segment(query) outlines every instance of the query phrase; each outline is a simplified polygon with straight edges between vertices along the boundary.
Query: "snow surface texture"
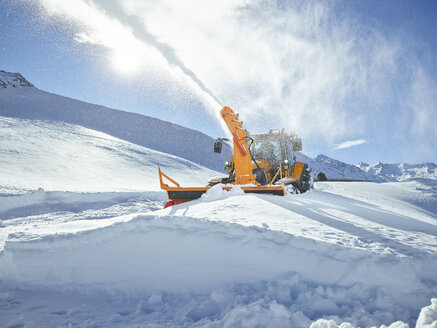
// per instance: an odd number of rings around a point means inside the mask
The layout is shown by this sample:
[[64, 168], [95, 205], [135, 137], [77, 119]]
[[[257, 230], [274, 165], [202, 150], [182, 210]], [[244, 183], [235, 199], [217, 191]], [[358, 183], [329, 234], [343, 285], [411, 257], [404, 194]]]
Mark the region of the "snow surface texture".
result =
[[7, 118], [0, 116], [0, 152], [1, 156], [0, 167], [0, 193], [18, 193], [28, 190], [36, 190], [40, 188], [53, 191], [95, 192], [112, 191], [142, 191], [149, 190], [159, 191], [158, 166], [167, 174], [182, 184], [206, 185], [209, 178], [218, 173], [187, 160], [126, 142], [103, 133], [78, 126], [64, 123]]
[[8, 118], [2, 118], [0, 131], [2, 160], [0, 165], [0, 321], [5, 327], [60, 326], [101, 327], [365, 327], [386, 325], [392, 327], [436, 327], [437, 265], [437, 183], [431, 180], [385, 183], [316, 183], [316, 189], [304, 194], [283, 196], [244, 194], [237, 188], [229, 193], [214, 187], [199, 200], [162, 209], [167, 196], [159, 190], [156, 166], [161, 165], [164, 171], [185, 185], [201, 185], [217, 173], [183, 159], [131, 144], [105, 134], [69, 124]]
[[[428, 306], [437, 289], [436, 271], [437, 267], [436, 216], [413, 205], [415, 198], [401, 201], [394, 194], [391, 201], [373, 205], [383, 196], [399, 187], [398, 193], [408, 195], [415, 187], [401, 183], [385, 184], [350, 183], [347, 190], [342, 190], [340, 183], [323, 183], [313, 192], [285, 197], [237, 194], [232, 196], [213, 190], [207, 198], [157, 211], [156, 194], [143, 199], [144, 204], [155, 200], [155, 207], [138, 209], [132, 206], [127, 214], [116, 216], [117, 209], [112, 206], [113, 216], [105, 219], [92, 217], [93, 210], [84, 211], [74, 218], [68, 213], [50, 213], [4, 220], [2, 226], [10, 232], [0, 262], [0, 287], [3, 305], [0, 309], [0, 316], [12, 325], [18, 322], [25, 324], [47, 322], [51, 325], [105, 326], [210, 327], [339, 327], [388, 325], [398, 320], [413, 325], [425, 305], [417, 322], [424, 326], [435, 321], [435, 305]], [[64, 193], [52, 197], [69, 198]], [[377, 186], [378, 191], [362, 189]], [[351, 192], [352, 198], [339, 195]], [[79, 199], [72, 192], [69, 197]], [[397, 323], [391, 327], [405, 327]]]
[[437, 299], [432, 299], [432, 304], [429, 306], [423, 308], [420, 313], [419, 317], [417, 321], [417, 326], [422, 327], [431, 328], [435, 328], [437, 325]]
[[415, 164], [413, 165], [404, 163], [392, 164], [387, 164], [379, 163], [370, 165], [362, 162], [357, 166], [364, 171], [371, 174], [375, 175], [381, 178], [385, 181], [401, 181], [415, 178], [430, 179], [437, 179], [437, 165], [433, 163], [429, 163]]
[[[198, 131], [183, 127], [175, 124], [139, 114], [126, 112], [84, 102], [43, 91], [34, 87], [19, 74], [0, 71], [0, 116], [30, 119], [59, 121], [78, 125], [108, 134], [126, 141], [149, 148], [181, 157], [218, 171], [223, 171], [225, 162], [231, 154], [231, 150], [228, 145], [224, 145], [222, 154], [217, 154], [213, 152], [214, 139]], [[25, 87], [14, 87], [2, 88], [3, 84], [10, 87], [12, 82], [16, 86], [27, 86]], [[18, 79], [20, 83], [14, 81]]]

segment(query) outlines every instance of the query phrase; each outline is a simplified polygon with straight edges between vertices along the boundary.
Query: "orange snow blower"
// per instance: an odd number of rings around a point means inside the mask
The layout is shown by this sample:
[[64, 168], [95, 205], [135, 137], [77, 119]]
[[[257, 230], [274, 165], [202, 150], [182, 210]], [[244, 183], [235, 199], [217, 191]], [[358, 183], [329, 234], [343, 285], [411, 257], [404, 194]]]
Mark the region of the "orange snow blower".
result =
[[[214, 185], [222, 184], [222, 190], [230, 190], [237, 185], [246, 193], [270, 194], [283, 196], [289, 193], [304, 193], [312, 187], [312, 179], [311, 174], [306, 163], [296, 161], [294, 151], [302, 150], [301, 140], [294, 133], [288, 134], [278, 130], [272, 130], [265, 134], [251, 134], [242, 127], [243, 123], [239, 119], [239, 115], [226, 105], [220, 112], [233, 138], [233, 154], [225, 164], [225, 168], [228, 174], [225, 178], [210, 179], [206, 187], [182, 187], [174, 180], [165, 174], [158, 168], [161, 188], [167, 191], [169, 200], [164, 208], [199, 198]], [[222, 148], [222, 142], [229, 139], [219, 138], [214, 144], [214, 152], [220, 153]], [[174, 185], [171, 186], [163, 182], [165, 178]]]

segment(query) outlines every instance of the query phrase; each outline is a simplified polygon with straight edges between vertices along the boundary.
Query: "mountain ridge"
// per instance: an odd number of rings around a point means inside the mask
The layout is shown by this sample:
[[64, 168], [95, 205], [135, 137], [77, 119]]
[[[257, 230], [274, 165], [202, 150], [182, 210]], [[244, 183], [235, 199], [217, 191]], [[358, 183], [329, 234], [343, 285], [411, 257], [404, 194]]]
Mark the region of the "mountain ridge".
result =
[[[3, 71], [0, 75], [0, 82], [8, 87], [0, 88], [0, 116], [38, 120], [50, 120], [79, 125], [83, 127], [102, 132], [132, 143], [187, 159], [214, 170], [223, 170], [223, 164], [228, 158], [231, 152], [230, 147], [224, 146], [222, 154], [214, 154], [213, 147], [215, 139], [199, 131], [138, 113], [134, 113], [89, 103], [40, 90], [34, 86], [18, 73], [10, 73]], [[24, 80], [20, 83], [11, 81], [20, 77]]]
[[7, 88], [14, 87], [12, 88], [21, 87], [34, 87], [34, 85], [28, 81], [19, 73], [15, 73], [7, 72], [3, 70], [0, 70], [0, 88]]
[[367, 173], [375, 175], [387, 181], [403, 181], [411, 179], [437, 179], [437, 165], [431, 162], [414, 164], [405, 163], [405, 162], [390, 164], [379, 162], [378, 163], [369, 165], [369, 164], [361, 162], [357, 166], [362, 170]]
[[[42, 120], [51, 120], [74, 124], [105, 133], [138, 145], [181, 157], [217, 171], [223, 172], [223, 164], [231, 154], [231, 147], [225, 143], [223, 154], [216, 154], [212, 152], [214, 139], [199, 131], [138, 113], [134, 113], [89, 103], [40, 90], [28, 81], [19, 73], [10, 73], [0, 69], [0, 116]], [[418, 178], [437, 179], [437, 165], [433, 163], [410, 164], [406, 163], [385, 164], [380, 162], [375, 164], [369, 164], [364, 162], [354, 165], [343, 162], [321, 154], [313, 158], [297, 152], [297, 159], [307, 163], [312, 170], [315, 178], [319, 172], [324, 173], [329, 180], [340, 179], [367, 180], [378, 182], [401, 181]]]

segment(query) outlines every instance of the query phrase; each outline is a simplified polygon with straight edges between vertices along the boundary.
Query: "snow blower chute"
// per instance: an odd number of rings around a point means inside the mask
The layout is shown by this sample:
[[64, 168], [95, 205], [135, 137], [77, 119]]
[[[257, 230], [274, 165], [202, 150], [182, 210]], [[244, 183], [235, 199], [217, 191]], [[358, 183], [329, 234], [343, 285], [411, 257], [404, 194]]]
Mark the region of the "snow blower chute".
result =
[[[239, 120], [239, 116], [230, 107], [224, 106], [220, 113], [226, 124], [233, 138], [233, 156], [225, 163], [228, 176], [223, 178], [209, 179], [207, 187], [182, 187], [174, 180], [165, 174], [158, 168], [161, 188], [167, 191], [169, 200], [165, 206], [166, 207], [200, 198], [204, 193], [214, 185], [222, 184], [222, 190], [231, 190], [236, 184], [246, 193], [270, 194], [283, 196], [289, 193], [303, 193], [312, 187], [311, 174], [306, 163], [296, 161], [294, 151], [300, 151], [302, 147], [301, 139], [293, 133], [287, 134], [279, 130], [272, 130], [265, 134], [251, 134], [242, 127], [243, 123]], [[227, 139], [219, 138], [214, 145], [214, 151], [220, 153], [222, 148], [222, 142]], [[171, 186], [163, 182], [165, 178], [174, 185]]]

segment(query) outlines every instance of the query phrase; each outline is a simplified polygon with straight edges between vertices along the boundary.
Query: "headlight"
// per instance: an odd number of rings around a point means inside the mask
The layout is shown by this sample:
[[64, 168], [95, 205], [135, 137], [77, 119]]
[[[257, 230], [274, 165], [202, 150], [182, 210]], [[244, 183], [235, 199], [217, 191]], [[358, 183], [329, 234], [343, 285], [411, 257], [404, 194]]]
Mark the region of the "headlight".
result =
[[226, 166], [229, 166], [229, 162], [227, 160], [225, 163]]
[[284, 164], [288, 164], [289, 161], [286, 159], [285, 161], [284, 159]]

